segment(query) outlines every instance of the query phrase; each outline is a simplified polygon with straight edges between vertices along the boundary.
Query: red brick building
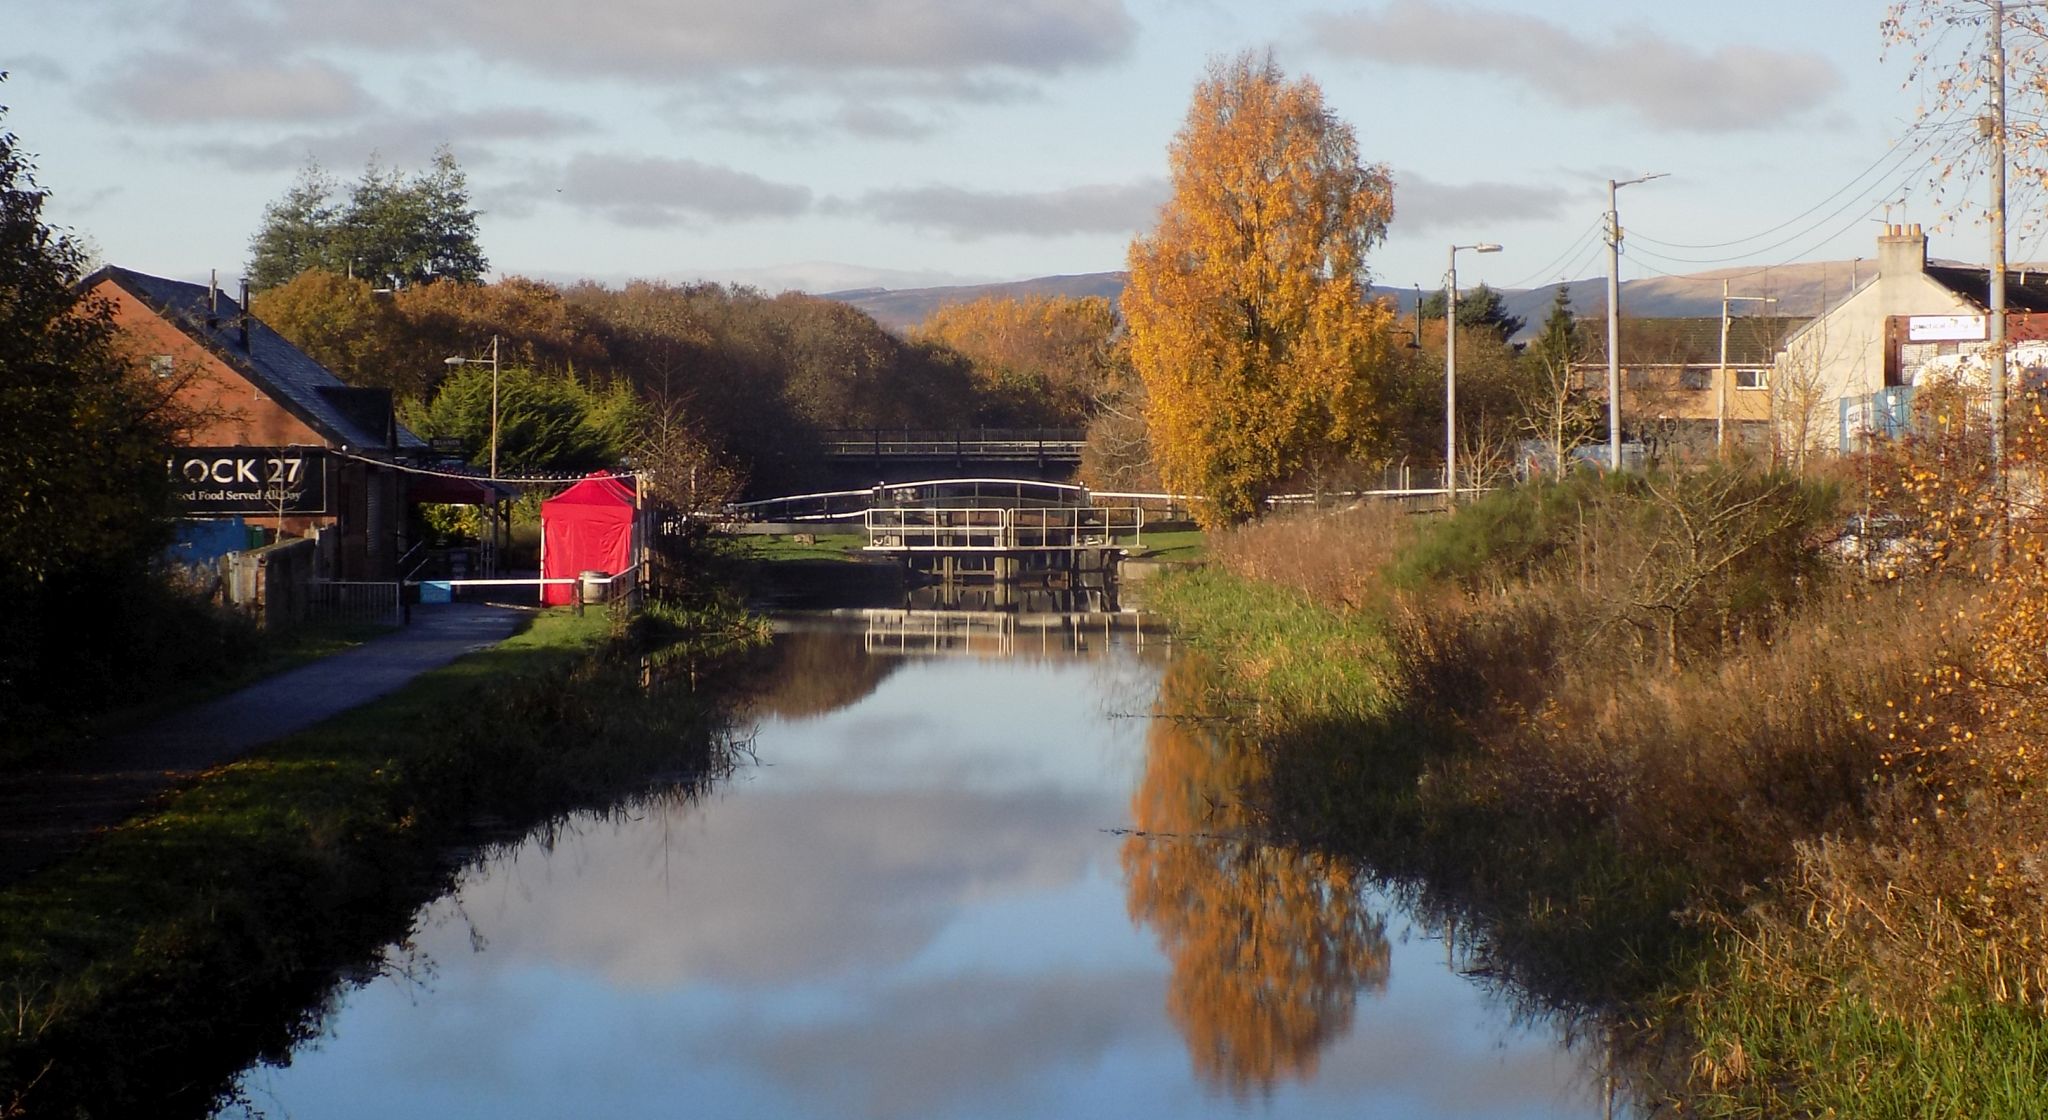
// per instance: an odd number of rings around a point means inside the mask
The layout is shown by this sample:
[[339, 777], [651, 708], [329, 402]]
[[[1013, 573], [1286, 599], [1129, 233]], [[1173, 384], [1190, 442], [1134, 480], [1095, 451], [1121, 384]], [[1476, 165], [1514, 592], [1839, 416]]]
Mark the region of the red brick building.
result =
[[178, 379], [177, 400], [200, 416], [186, 448], [174, 449], [168, 466], [183, 483], [188, 517], [242, 517], [287, 536], [315, 537], [324, 576], [347, 580], [392, 580], [404, 552], [410, 477], [401, 467], [402, 460], [425, 457], [428, 444], [396, 422], [389, 390], [351, 387], [214, 287], [158, 278], [109, 265], [85, 279], [84, 288], [111, 303], [118, 326], [158, 376]]

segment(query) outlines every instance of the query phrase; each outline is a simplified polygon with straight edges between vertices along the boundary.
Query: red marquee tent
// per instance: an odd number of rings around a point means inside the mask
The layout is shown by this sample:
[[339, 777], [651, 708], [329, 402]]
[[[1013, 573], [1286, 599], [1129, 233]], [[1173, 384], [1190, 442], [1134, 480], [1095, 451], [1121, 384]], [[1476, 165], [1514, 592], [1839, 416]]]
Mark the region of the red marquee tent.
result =
[[[614, 574], [627, 570], [635, 561], [636, 507], [634, 490], [608, 472], [598, 471], [585, 477], [558, 495], [541, 503], [543, 579], [573, 579], [589, 569]], [[573, 602], [578, 589], [572, 584], [543, 584], [542, 602], [553, 605]]]

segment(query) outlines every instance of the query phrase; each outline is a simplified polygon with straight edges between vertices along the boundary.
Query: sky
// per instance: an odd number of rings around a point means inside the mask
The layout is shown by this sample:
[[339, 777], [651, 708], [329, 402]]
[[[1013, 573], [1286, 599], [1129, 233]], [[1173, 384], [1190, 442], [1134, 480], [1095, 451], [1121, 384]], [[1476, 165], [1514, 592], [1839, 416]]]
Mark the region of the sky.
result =
[[[265, 205], [284, 194], [310, 159], [347, 181], [371, 161], [414, 172], [445, 142], [467, 173], [493, 273], [557, 280], [708, 279], [813, 291], [983, 282], [1115, 270], [1170, 192], [1168, 147], [1211, 60], [1267, 50], [1289, 75], [1313, 77], [1367, 161], [1386, 165], [1396, 184], [1394, 221], [1368, 264], [1378, 284], [1440, 286], [1451, 246], [1497, 241], [1503, 252], [1458, 254], [1459, 284], [1517, 288], [1605, 274], [1600, 228], [1609, 179], [1669, 175], [1620, 190], [1625, 278], [1872, 256], [1883, 220], [1927, 224], [1935, 255], [1981, 262], [1985, 235], [1928, 189], [1934, 153], [1968, 143], [1964, 127], [1918, 131], [1906, 51], [1884, 48], [1877, 0], [1728, 0], [1710, 5], [1608, 0], [605, 0], [0, 0], [0, 103], [50, 196], [44, 218], [88, 237], [105, 261], [172, 278], [239, 277]], [[2030, 231], [2014, 239], [2016, 261], [2040, 247]]]

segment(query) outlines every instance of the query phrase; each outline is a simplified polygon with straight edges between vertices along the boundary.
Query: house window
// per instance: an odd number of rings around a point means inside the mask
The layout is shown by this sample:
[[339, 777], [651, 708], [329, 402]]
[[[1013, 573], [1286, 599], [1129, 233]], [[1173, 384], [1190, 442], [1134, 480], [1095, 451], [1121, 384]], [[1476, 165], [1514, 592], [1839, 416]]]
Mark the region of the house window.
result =
[[1712, 371], [1695, 367], [1687, 367], [1680, 372], [1680, 384], [1683, 389], [1692, 390], [1706, 390], [1712, 387]]
[[1768, 389], [1768, 374], [1765, 369], [1738, 369], [1735, 374], [1735, 384], [1737, 389], [1754, 390]]

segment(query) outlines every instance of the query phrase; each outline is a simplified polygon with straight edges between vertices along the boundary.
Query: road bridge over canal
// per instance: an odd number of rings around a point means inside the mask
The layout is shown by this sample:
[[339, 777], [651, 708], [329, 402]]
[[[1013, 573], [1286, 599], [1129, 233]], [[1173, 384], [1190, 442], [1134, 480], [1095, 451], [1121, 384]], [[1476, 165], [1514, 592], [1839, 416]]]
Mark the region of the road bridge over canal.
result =
[[841, 429], [824, 431], [825, 469], [835, 478], [851, 483], [880, 481], [895, 484], [947, 473], [958, 475], [974, 474], [1071, 483], [1079, 467], [1086, 434], [1078, 429], [1025, 429], [973, 428], [969, 429]]

